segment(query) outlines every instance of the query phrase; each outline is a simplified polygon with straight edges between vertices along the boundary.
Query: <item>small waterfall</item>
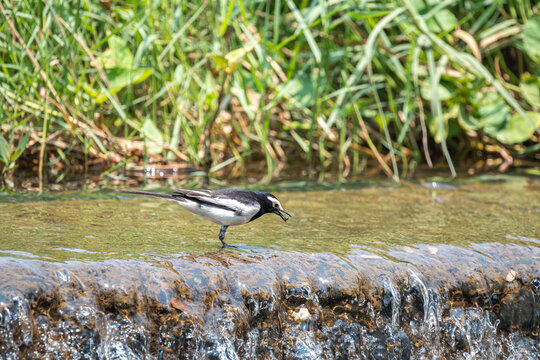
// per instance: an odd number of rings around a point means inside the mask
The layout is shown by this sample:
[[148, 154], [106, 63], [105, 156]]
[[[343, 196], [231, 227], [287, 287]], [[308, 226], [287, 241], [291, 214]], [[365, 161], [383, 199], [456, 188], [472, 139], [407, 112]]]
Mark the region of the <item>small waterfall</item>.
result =
[[[509, 265], [492, 262], [481, 278], [472, 276], [478, 264], [470, 263], [471, 268], [461, 276], [455, 271], [455, 261], [431, 263], [427, 261], [413, 264], [374, 257], [350, 256], [347, 263], [332, 254], [296, 254], [266, 250], [264, 254], [253, 259], [225, 252], [217, 255], [166, 259], [167, 266], [156, 266], [158, 259], [152, 262], [119, 260], [90, 263], [48, 263], [35, 260], [13, 260], [0, 262], [5, 274], [0, 285], [1, 304], [0, 317], [0, 359], [224, 359], [399, 359], [440, 358], [471, 359], [537, 359], [539, 345], [538, 337], [540, 312], [538, 268], [517, 267], [512, 278], [507, 277]], [[516, 263], [530, 263], [530, 248], [514, 254]], [[469, 250], [448, 248], [443, 257], [450, 259], [454, 252], [461, 256]], [[16, 267], [21, 261], [26, 266]]]
[[394, 285], [390, 279], [385, 279], [384, 283], [384, 287], [385, 293], [383, 299], [383, 308], [390, 308], [391, 316], [391, 325], [390, 329], [396, 329], [399, 325], [399, 319], [401, 304], [401, 295], [399, 292], [398, 288]]
[[424, 341], [429, 344], [432, 349], [431, 354], [435, 357], [441, 357], [441, 341], [440, 334], [441, 332], [440, 325], [443, 308], [440, 301], [440, 297], [436, 289], [428, 287], [427, 283], [417, 271], [409, 268], [409, 272], [410, 292], [416, 295], [416, 300], [413, 296], [410, 300], [420, 303], [423, 316], [423, 321], [419, 321], [413, 320], [408, 323], [413, 330], [413, 332], [423, 337]]

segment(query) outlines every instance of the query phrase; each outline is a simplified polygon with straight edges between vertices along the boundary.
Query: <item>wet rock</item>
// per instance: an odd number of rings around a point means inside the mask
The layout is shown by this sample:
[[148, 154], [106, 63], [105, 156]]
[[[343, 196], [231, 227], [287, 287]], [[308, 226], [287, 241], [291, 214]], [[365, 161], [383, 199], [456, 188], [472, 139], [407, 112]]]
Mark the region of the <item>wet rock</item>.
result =
[[540, 278], [535, 278], [532, 283], [532, 287], [534, 292], [536, 296], [540, 296]]
[[360, 318], [366, 310], [366, 300], [364, 294], [362, 294], [362, 287], [350, 289], [339, 289], [333, 286], [327, 286], [325, 289], [319, 290], [316, 294], [320, 306], [321, 316], [326, 325], [331, 324], [345, 315], [351, 318]]
[[345, 319], [340, 319], [331, 327], [325, 328], [324, 331], [327, 337], [325, 344], [325, 353], [327, 354], [326, 358], [342, 360], [352, 358], [356, 353], [358, 356], [359, 344], [360, 344], [363, 331], [362, 327], [357, 323], [350, 323], [349, 325]]
[[516, 278], [517, 272], [513, 270], [510, 270], [507, 274], [505, 279], [507, 282], [511, 282], [512, 281]]
[[534, 359], [530, 354], [536, 354], [536, 357], [540, 352], [540, 344], [538, 340], [534, 340], [530, 338], [525, 337], [521, 337], [518, 333], [513, 333], [509, 335], [507, 345], [503, 353], [505, 358], [512, 359]]
[[420, 320], [420, 318], [423, 318], [424, 304], [424, 297], [421, 290], [419, 285], [414, 284], [408, 288], [404, 288], [404, 299], [405, 307], [404, 309], [408, 317], [415, 320]]
[[[534, 358], [540, 311], [536, 302], [538, 279], [519, 272], [520, 267], [501, 266], [496, 271], [472, 278], [465, 270], [461, 278], [436, 277], [443, 273], [439, 268], [428, 276], [417, 269], [395, 273], [397, 265], [383, 259], [362, 259], [360, 265], [371, 266], [371, 276], [349, 277], [347, 281], [326, 283], [328, 277], [321, 277], [328, 264], [328, 257], [317, 267], [317, 255], [313, 255], [309, 264], [297, 264], [297, 277], [277, 276], [283, 264], [262, 259], [254, 270], [241, 262], [241, 272], [228, 257], [215, 262], [219, 254], [210, 258], [170, 259], [168, 267], [146, 267], [137, 261], [135, 270], [122, 262], [73, 265], [69, 270], [71, 281], [58, 280], [57, 270], [68, 265], [39, 264], [41, 272], [57, 280], [46, 289], [31, 290], [18, 297], [11, 296], [0, 312], [0, 353], [3, 357], [38, 359], [54, 354], [55, 358], [178, 359], [356, 359], [466, 358], [478, 353], [494, 359], [516, 351], [520, 359]], [[148, 293], [144, 279], [170, 279]], [[114, 270], [118, 263], [138, 273], [133, 274], [125, 270], [117, 280]], [[506, 278], [509, 268], [516, 269], [517, 276], [509, 283]], [[266, 277], [262, 280], [256, 275], [262, 268]], [[448, 250], [441, 246], [435, 257]], [[16, 274], [0, 282], [0, 288]], [[524, 279], [535, 279], [526, 283]]]
[[443, 323], [443, 331], [445, 343], [450, 346], [442, 349], [449, 356], [452, 354], [459, 354], [465, 357], [469, 357], [475, 354], [482, 354], [483, 358], [489, 359], [498, 357], [502, 350], [501, 340], [498, 335], [498, 330], [499, 321], [494, 314], [482, 309], [475, 308], [455, 309], [450, 310], [450, 315]]
[[253, 294], [247, 292], [243, 292], [242, 294], [245, 305], [249, 312], [249, 322], [252, 326], [256, 326], [262, 328], [266, 327], [265, 322], [273, 317], [274, 315], [276, 304], [276, 297], [271, 294], [260, 292]]
[[[198, 326], [192, 323], [178, 328], [173, 333], [178, 333], [178, 341], [177, 343], [173, 337], [173, 341], [169, 343], [163, 342], [164, 345], [173, 345], [169, 348], [173, 351], [171, 352], [178, 354], [183, 359], [189, 359], [193, 357], [197, 354], [200, 342], [200, 330]], [[167, 334], [168, 329], [164, 328], [162, 333]]]
[[311, 333], [301, 332], [296, 338], [293, 349], [292, 349], [290, 358], [293, 360], [317, 360], [321, 358], [322, 352], [322, 348], [320, 342]]
[[305, 306], [301, 306], [298, 310], [299, 311], [289, 311], [292, 316], [292, 317], [295, 322], [300, 323], [308, 320], [312, 315], [309, 311]]
[[501, 302], [500, 318], [501, 320], [501, 328], [512, 332], [520, 329], [529, 330], [534, 330], [538, 331], [540, 324], [540, 302], [535, 299], [535, 296], [532, 291], [525, 289], [521, 289], [519, 292], [506, 295]]
[[286, 284], [284, 289], [285, 293], [285, 298], [289, 304], [294, 305], [292, 306], [303, 304], [307, 302], [312, 300], [312, 291], [310, 285], [306, 284], [298, 286], [293, 286]]
[[449, 321], [444, 321], [441, 327], [444, 341], [447, 346], [452, 349], [461, 351], [465, 350], [467, 345], [467, 341], [463, 334], [459, 329], [453, 322]]
[[238, 359], [236, 352], [230, 343], [229, 339], [220, 339], [214, 335], [209, 335], [204, 345], [204, 352], [203, 358], [210, 360], [229, 360]]
[[379, 329], [370, 332], [366, 342], [367, 344], [367, 348], [370, 349], [370, 358], [375, 359], [397, 359], [402, 360], [409, 359], [411, 355], [411, 343], [406, 333], [402, 330], [397, 331], [396, 333], [390, 332], [386, 329]]
[[383, 295], [381, 303], [381, 311], [386, 317], [391, 318], [392, 316], [393, 302], [394, 298], [392, 292], [388, 290], [384, 289], [386, 290], [383, 293]]

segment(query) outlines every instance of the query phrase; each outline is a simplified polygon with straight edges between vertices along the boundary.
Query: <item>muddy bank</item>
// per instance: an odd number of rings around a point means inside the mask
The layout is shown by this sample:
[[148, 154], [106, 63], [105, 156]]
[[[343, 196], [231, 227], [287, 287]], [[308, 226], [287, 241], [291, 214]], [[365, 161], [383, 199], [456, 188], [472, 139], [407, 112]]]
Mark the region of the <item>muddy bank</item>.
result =
[[100, 262], [51, 262], [0, 257], [0, 358], [9, 359], [71, 358], [76, 359], [313, 359], [394, 358], [398, 359], [439, 357], [453, 359], [472, 355], [478, 358], [516, 357], [533, 359], [539, 350], [540, 308], [540, 252], [537, 239], [520, 239], [531, 246], [492, 243], [472, 245], [468, 248], [445, 245], [421, 245], [390, 251], [383, 257], [357, 248], [347, 256], [285, 252], [256, 248], [210, 253], [198, 256], [156, 257], [150, 260], [111, 260]]

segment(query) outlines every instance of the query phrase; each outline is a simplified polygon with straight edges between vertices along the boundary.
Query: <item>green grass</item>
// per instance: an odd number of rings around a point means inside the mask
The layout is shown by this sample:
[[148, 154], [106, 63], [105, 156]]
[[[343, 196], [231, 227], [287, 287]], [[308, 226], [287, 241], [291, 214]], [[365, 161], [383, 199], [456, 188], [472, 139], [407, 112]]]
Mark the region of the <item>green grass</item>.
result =
[[0, 168], [4, 182], [23, 170], [59, 181], [89, 172], [89, 163], [102, 162], [103, 171], [128, 162], [154, 161], [189, 164], [206, 172], [212, 178], [233, 178], [256, 172], [267, 182], [288, 171], [305, 178], [322, 179], [329, 174], [341, 179], [383, 171], [394, 180], [413, 174], [419, 166], [445, 162], [450, 176], [456, 176], [456, 165], [470, 165], [477, 156], [503, 172], [511, 165], [538, 164], [540, 84], [540, 9], [530, 1], [433, 1], [429, 0], [367, 1], [218, 1], [186, 2], [158, 1], [0, 1]]

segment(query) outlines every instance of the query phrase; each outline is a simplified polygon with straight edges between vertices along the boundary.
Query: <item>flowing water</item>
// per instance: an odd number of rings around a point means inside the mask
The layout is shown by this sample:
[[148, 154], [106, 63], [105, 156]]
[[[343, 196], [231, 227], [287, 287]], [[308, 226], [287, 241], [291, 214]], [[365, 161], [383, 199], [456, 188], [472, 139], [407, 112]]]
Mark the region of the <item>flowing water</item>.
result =
[[0, 199], [0, 359], [426, 359], [536, 359], [540, 350], [540, 180], [510, 177], [503, 180], [486, 182], [476, 179], [448, 184], [430, 182], [385, 186], [377, 183], [350, 189], [326, 189], [274, 192], [293, 217], [285, 224], [276, 215], [267, 215], [247, 225], [229, 228], [226, 240], [237, 247], [220, 250], [217, 225], [201, 220], [171, 202], [111, 193], [49, 195], [43, 198], [3, 195]]

